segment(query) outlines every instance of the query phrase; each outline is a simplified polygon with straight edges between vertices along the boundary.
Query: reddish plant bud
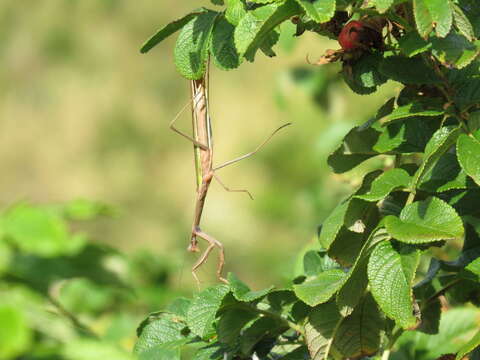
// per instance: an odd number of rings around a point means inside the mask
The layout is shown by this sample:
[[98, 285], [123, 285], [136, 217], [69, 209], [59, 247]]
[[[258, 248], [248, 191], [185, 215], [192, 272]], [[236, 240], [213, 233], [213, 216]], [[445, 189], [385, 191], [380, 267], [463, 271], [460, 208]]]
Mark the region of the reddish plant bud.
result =
[[348, 24], [344, 26], [338, 37], [338, 41], [344, 51], [351, 51], [357, 49], [360, 45], [359, 40], [360, 34], [363, 30], [364, 27], [362, 23], [358, 21], [352, 21], [348, 23]]
[[366, 50], [372, 48], [382, 49], [383, 45], [382, 34], [376, 30], [370, 25], [364, 22], [354, 20], [344, 26], [338, 38], [338, 41], [344, 51], [349, 52], [359, 49], [363, 49]]

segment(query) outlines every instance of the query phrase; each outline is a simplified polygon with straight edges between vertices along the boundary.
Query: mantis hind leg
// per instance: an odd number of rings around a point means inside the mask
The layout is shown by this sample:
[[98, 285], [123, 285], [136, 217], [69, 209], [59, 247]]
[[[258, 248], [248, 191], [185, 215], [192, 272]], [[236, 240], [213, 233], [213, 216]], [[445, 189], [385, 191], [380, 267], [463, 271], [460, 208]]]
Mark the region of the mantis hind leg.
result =
[[254, 199], [252, 195], [248, 190], [244, 189], [232, 189], [226, 186], [218, 176], [214, 173], [213, 172], [213, 176], [222, 187], [228, 192], [238, 192], [245, 193], [249, 196], [251, 200], [255, 200]]
[[222, 282], [228, 284], [228, 282], [222, 275], [223, 268], [225, 263], [225, 254], [223, 244], [200, 229], [196, 229], [191, 236], [197, 236], [202, 239], [208, 242], [208, 247], [193, 266], [192, 269], [192, 273], [198, 285], [200, 283], [197, 275], [196, 274], [196, 270], [204, 264], [206, 263], [210, 254], [215, 247], [217, 247], [219, 252], [219, 261], [217, 267], [217, 278]]

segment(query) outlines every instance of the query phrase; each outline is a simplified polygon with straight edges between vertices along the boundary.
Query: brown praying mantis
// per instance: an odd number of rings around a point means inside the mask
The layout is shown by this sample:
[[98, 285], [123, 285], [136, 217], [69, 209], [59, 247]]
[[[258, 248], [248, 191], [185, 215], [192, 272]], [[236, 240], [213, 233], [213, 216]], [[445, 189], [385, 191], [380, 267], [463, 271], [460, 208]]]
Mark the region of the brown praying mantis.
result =
[[[217, 268], [217, 278], [224, 283], [229, 283], [222, 275], [222, 271], [225, 263], [225, 256], [224, 247], [222, 243], [201, 229], [200, 224], [207, 194], [211, 183], [214, 178], [227, 192], [241, 192], [246, 193], [252, 200], [253, 198], [248, 190], [236, 190], [228, 188], [221, 180], [216, 173], [216, 171], [238, 162], [251, 156], [258, 152], [275, 134], [283, 128], [292, 123], [287, 123], [279, 127], [259, 145], [253, 151], [217, 166], [213, 166], [213, 150], [212, 127], [209, 109], [209, 67], [207, 63], [205, 75], [200, 79], [191, 81], [191, 100], [187, 104], [170, 123], [170, 127], [173, 131], [187, 139], [194, 144], [194, 153], [196, 172], [196, 200], [194, 218], [188, 251], [193, 252], [199, 252], [198, 241], [198, 237], [208, 242], [208, 246], [195, 263], [192, 268], [192, 273], [198, 285], [200, 282], [195, 272], [206, 262], [210, 254], [215, 247], [219, 250], [219, 258]], [[183, 112], [191, 103], [192, 117], [193, 137], [175, 128], [174, 124]]]

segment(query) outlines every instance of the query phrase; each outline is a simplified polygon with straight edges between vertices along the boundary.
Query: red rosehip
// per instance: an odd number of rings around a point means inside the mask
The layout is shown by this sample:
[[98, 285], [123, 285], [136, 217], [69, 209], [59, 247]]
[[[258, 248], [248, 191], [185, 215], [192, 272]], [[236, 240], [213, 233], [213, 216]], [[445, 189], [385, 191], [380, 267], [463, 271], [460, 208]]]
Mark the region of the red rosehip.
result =
[[383, 45], [382, 34], [369, 25], [364, 22], [354, 20], [345, 25], [338, 37], [338, 41], [344, 51], [349, 52], [359, 49], [367, 49], [374, 48], [381, 49]]
[[356, 21], [352, 21], [344, 26], [338, 37], [338, 41], [344, 51], [351, 51], [357, 49], [360, 45], [359, 41], [360, 33], [363, 31], [364, 27], [363, 23]]

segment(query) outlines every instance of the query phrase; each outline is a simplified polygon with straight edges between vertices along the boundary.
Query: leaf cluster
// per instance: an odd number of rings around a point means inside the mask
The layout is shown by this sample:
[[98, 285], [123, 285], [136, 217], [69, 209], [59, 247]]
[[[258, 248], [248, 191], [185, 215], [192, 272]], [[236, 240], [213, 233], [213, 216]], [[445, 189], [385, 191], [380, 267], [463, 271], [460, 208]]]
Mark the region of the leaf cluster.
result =
[[[199, 346], [194, 359], [244, 358], [321, 359], [355, 359], [390, 352], [399, 336], [406, 331], [430, 334], [438, 334], [444, 304], [480, 304], [480, 214], [478, 206], [480, 191], [480, 75], [479, 68], [480, 2], [472, 0], [258, 0], [254, 1], [227, 0], [214, 2], [224, 10], [199, 9], [161, 29], [142, 47], [144, 53], [176, 31], [180, 31], [174, 53], [178, 71], [189, 80], [203, 77], [209, 57], [221, 69], [235, 69], [246, 59], [253, 62], [258, 49], [271, 57], [284, 22], [291, 21], [297, 25], [297, 37], [307, 30], [334, 37], [349, 18], [379, 24], [385, 46], [377, 49], [364, 49], [358, 54], [342, 54], [344, 80], [353, 91], [363, 95], [372, 93], [387, 81], [397, 82], [401, 90], [384, 104], [368, 122], [351, 130], [327, 160], [334, 173], [345, 173], [371, 158], [382, 156], [390, 165], [365, 174], [361, 187], [337, 206], [323, 223], [319, 235], [321, 250], [305, 254], [305, 275], [295, 279], [287, 290], [264, 290], [256, 294], [230, 274], [230, 286], [217, 286], [201, 292], [184, 310], [184, 315], [176, 312], [162, 314], [143, 328], [136, 350], [142, 358], [162, 358], [163, 351], [173, 351], [178, 357], [183, 346]], [[480, 332], [461, 348], [452, 346], [448, 352], [457, 354], [452, 357], [460, 360], [480, 346]], [[436, 250], [441, 247], [453, 248], [462, 242], [463, 246], [455, 259], [436, 258]], [[163, 337], [164, 326], [171, 326], [176, 323], [175, 332]]]
[[[110, 247], [97, 242], [88, 235], [89, 223], [102, 217], [115, 215], [116, 211], [104, 204], [85, 200], [75, 200], [64, 204], [40, 205], [25, 203], [15, 204], [0, 212], [0, 335], [0, 358], [5, 360], [16, 359], [37, 360], [41, 359], [84, 360], [101, 357], [123, 360], [133, 360], [133, 356], [117, 344], [133, 336], [133, 326], [138, 320], [135, 313], [141, 307], [143, 313], [177, 295], [168, 290], [168, 279], [171, 269], [150, 254], [138, 253], [127, 256]], [[98, 321], [102, 321], [102, 329], [98, 325]]]

